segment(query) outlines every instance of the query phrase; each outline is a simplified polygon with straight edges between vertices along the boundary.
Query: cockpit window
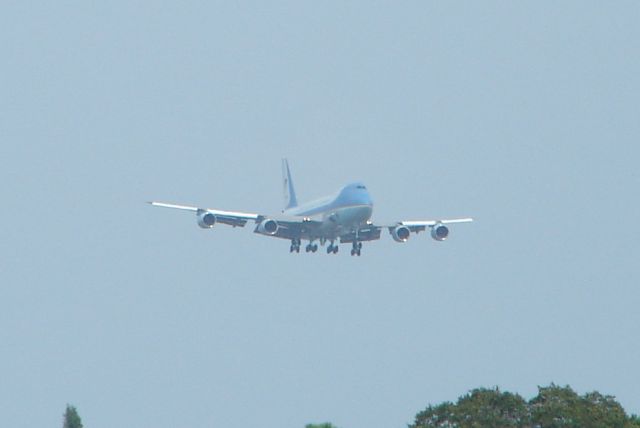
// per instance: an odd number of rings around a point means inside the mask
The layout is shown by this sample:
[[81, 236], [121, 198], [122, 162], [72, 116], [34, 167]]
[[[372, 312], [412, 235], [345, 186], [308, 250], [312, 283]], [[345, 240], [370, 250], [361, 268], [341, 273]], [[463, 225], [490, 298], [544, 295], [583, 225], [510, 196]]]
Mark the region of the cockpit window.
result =
[[357, 185], [358, 190], [359, 189], [363, 189], [366, 190], [366, 187], [363, 185]]

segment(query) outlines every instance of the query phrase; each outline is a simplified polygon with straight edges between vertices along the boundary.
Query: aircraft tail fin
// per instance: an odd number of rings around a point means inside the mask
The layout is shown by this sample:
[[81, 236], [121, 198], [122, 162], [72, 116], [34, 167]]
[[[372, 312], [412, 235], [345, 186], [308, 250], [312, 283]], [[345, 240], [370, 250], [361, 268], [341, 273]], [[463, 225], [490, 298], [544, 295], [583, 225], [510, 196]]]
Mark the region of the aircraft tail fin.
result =
[[282, 159], [283, 188], [284, 194], [284, 209], [292, 208], [297, 206], [297, 200], [295, 192], [287, 159]]

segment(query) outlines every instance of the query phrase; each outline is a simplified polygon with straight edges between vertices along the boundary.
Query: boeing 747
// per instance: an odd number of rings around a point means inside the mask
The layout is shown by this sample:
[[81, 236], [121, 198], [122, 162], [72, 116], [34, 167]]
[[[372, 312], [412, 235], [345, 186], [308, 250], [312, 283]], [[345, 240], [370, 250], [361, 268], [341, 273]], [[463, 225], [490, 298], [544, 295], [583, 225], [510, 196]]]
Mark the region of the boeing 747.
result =
[[287, 159], [283, 159], [282, 165], [285, 205], [281, 213], [277, 215], [266, 215], [242, 212], [227, 211], [161, 202], [149, 202], [154, 206], [190, 211], [196, 214], [198, 225], [204, 229], [211, 229], [218, 223], [243, 228], [249, 220], [256, 224], [254, 233], [290, 240], [290, 252], [299, 253], [303, 240], [308, 242], [305, 248], [306, 252], [316, 252], [318, 248], [317, 241], [322, 245], [329, 244], [326, 248], [327, 254], [336, 254], [338, 250], [338, 243], [352, 243], [351, 256], [361, 256], [362, 242], [380, 239], [382, 229], [387, 229], [394, 240], [401, 243], [407, 241], [412, 233], [418, 233], [429, 229], [431, 237], [437, 241], [444, 241], [449, 237], [449, 224], [472, 222], [472, 218], [401, 221], [389, 224], [375, 224], [370, 220], [373, 212], [373, 202], [365, 185], [359, 182], [349, 184], [343, 187], [335, 194], [304, 204], [298, 204]]

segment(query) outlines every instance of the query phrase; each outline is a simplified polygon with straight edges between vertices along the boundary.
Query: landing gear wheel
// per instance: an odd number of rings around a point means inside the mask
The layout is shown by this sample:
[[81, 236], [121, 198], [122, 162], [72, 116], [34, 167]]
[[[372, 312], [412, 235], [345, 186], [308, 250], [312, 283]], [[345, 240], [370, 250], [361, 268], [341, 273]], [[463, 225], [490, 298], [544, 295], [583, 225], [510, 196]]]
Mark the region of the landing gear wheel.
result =
[[360, 242], [354, 241], [352, 245], [351, 255], [353, 256], [355, 255], [359, 256], [361, 255], [362, 243]]

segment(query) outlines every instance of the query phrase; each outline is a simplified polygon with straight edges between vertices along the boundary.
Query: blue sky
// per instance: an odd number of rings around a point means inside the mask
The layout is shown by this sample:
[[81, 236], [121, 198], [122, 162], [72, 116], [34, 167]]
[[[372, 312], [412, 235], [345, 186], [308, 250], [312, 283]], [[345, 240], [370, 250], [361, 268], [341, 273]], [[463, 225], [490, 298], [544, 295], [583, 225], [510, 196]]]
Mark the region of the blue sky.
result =
[[[639, 234], [637, 226], [639, 177], [640, 7], [637, 2], [409, 2], [405, 3], [195, 2], [5, 3], [0, 7], [1, 67], [0, 176], [3, 182], [0, 239], [0, 401], [6, 425], [36, 427], [60, 421], [66, 403], [76, 404], [86, 426], [193, 427], [302, 426], [308, 422], [331, 421], [342, 428], [405, 426], [426, 404], [455, 399], [471, 388], [497, 386], [532, 398], [538, 385], [569, 384], [581, 393], [593, 390], [615, 395], [627, 410], [638, 414]], [[362, 257], [288, 254], [289, 243], [252, 234], [250, 228], [200, 230], [190, 214], [154, 209], [143, 202], [153, 199], [264, 213], [281, 210], [280, 157], [289, 157], [299, 200], [332, 192], [347, 181], [362, 180], [373, 194], [377, 221], [473, 215], [476, 223], [456, 226], [445, 244], [420, 235], [399, 246], [386, 233], [380, 242], [364, 245]]]

